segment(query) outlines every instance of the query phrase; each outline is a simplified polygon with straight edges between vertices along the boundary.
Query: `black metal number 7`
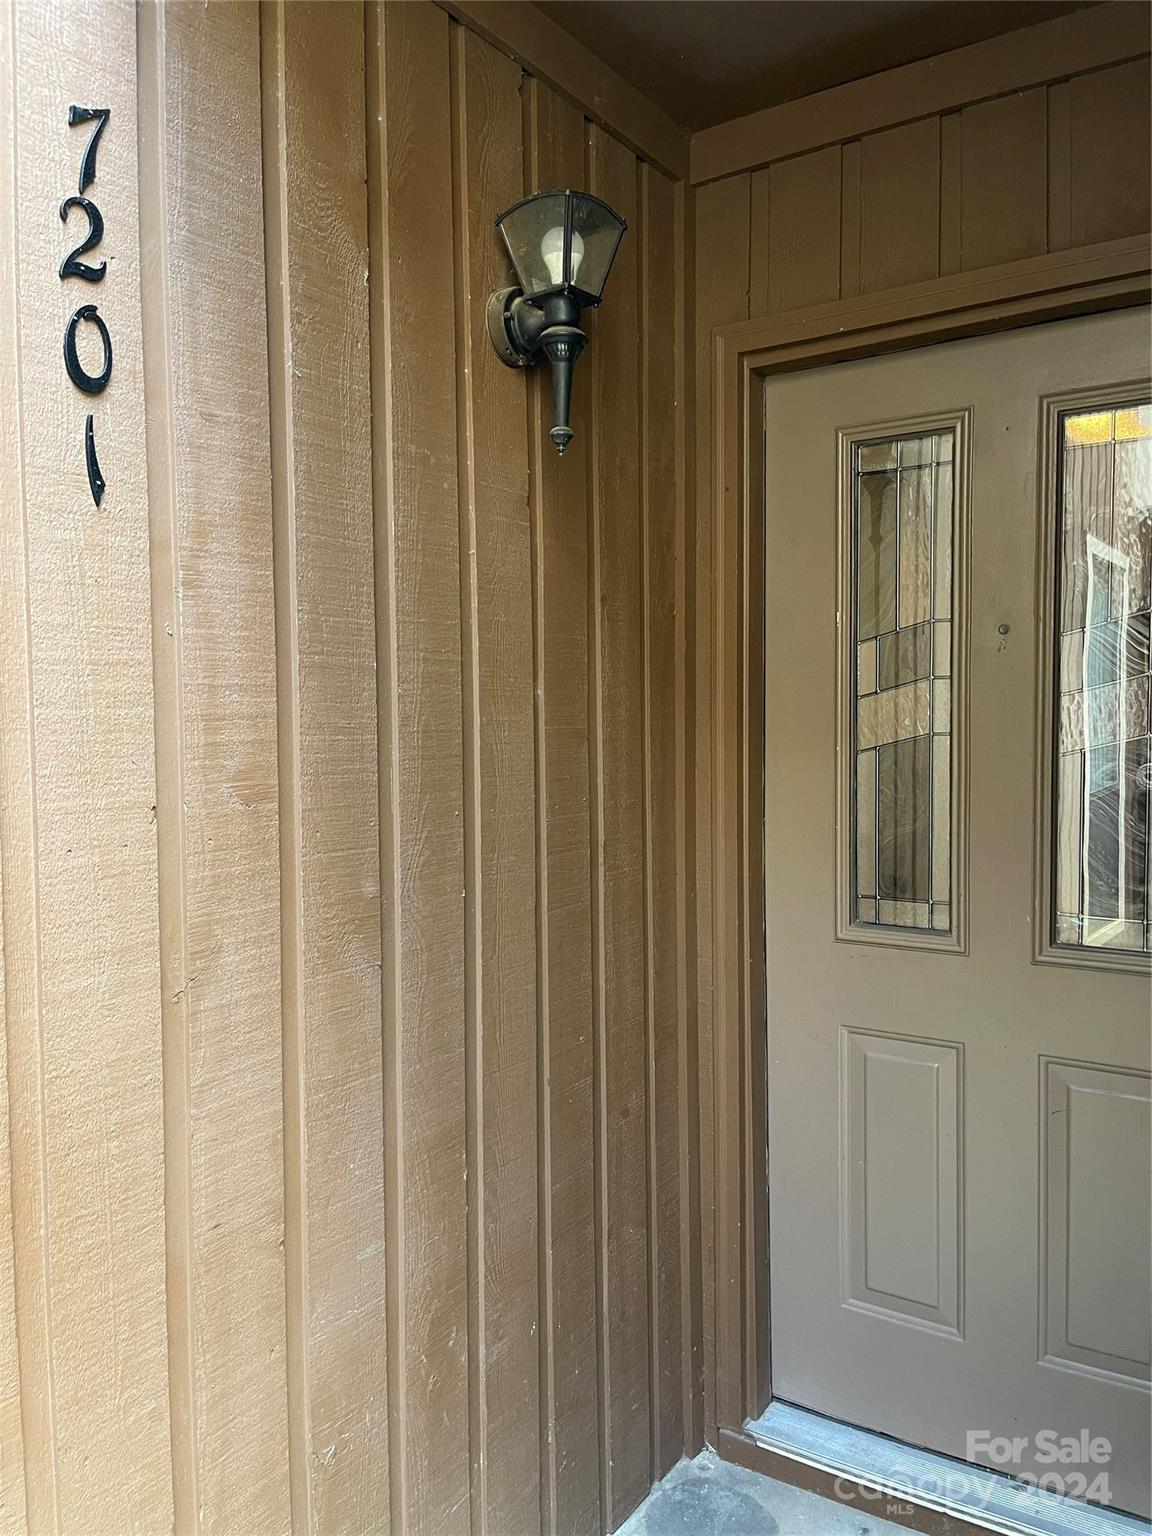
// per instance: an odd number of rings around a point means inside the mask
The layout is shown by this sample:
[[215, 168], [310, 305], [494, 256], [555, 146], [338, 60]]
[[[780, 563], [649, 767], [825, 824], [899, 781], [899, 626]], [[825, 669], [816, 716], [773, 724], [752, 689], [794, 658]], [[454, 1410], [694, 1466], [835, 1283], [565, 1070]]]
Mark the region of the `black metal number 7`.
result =
[[69, 109], [68, 126], [76, 126], [86, 121], [98, 120], [86, 147], [80, 168], [79, 185], [79, 192], [81, 196], [96, 177], [96, 159], [100, 141], [110, 115], [110, 109], [106, 108], [83, 107], [72, 105]]

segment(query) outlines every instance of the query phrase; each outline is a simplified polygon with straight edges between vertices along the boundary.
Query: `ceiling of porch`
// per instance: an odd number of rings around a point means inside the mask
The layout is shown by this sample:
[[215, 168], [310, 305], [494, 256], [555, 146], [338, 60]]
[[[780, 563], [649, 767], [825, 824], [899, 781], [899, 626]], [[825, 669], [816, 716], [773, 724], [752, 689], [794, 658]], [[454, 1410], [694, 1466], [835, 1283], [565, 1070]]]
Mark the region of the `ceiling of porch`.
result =
[[[693, 131], [776, 104], [1085, 8], [1093, 0], [537, 0], [539, 8], [675, 119]], [[1115, 3], [1142, 3], [1138, 0], [1111, 0]]]

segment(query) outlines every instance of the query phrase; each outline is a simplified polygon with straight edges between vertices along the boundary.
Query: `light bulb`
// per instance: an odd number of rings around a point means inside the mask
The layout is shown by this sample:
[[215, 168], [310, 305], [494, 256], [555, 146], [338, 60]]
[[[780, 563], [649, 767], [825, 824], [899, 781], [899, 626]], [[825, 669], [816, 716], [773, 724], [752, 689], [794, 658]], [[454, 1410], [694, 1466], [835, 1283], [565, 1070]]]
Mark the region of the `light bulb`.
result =
[[[557, 226], [548, 230], [544, 235], [541, 242], [541, 254], [553, 284], [560, 285], [564, 280], [563, 268], [564, 248], [564, 230], [562, 226]], [[584, 252], [584, 243], [579, 233], [574, 230], [572, 234], [570, 280], [575, 280]]]

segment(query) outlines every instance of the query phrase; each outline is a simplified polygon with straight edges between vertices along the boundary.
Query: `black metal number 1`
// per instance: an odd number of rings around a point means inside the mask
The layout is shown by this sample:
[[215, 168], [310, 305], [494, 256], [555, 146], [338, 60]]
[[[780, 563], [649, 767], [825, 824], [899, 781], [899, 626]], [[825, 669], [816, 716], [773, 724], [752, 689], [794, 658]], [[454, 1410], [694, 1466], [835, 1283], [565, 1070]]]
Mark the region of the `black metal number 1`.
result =
[[[88, 220], [88, 232], [84, 240], [66, 255], [59, 269], [60, 278], [76, 277], [88, 282], [101, 282], [107, 274], [107, 261], [91, 266], [78, 258], [101, 243], [104, 231], [103, 217], [95, 202], [83, 195], [96, 177], [98, 147], [110, 116], [110, 109], [71, 105], [67, 121], [71, 128], [87, 122], [96, 123], [81, 158], [77, 194], [64, 198], [59, 210], [61, 220], [67, 223], [71, 208], [77, 208]], [[95, 304], [86, 304], [77, 309], [68, 323], [64, 339], [64, 362], [69, 378], [85, 394], [101, 394], [107, 386], [112, 372], [112, 345], [107, 327]], [[95, 326], [102, 342], [103, 366], [98, 374], [89, 374], [80, 362], [75, 335], [82, 320]], [[106, 487], [96, 452], [92, 415], [88, 413], [85, 424], [85, 460], [89, 485], [95, 505], [99, 506]]]

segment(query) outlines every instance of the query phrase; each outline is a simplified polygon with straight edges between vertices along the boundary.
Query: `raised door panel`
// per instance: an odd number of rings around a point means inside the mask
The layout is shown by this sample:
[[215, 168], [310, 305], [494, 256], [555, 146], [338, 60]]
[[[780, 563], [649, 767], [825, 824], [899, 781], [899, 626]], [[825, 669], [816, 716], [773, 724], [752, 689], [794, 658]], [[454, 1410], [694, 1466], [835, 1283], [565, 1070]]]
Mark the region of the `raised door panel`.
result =
[[904, 1321], [955, 1333], [960, 1331], [961, 1264], [960, 1137], [962, 1050], [958, 1044], [845, 1029], [841, 1041], [841, 1239], [843, 1303]]
[[1149, 1150], [1152, 1145], [1152, 1081], [1147, 1074], [1082, 1063], [1047, 1060], [1042, 1067], [1041, 1149], [1044, 1243], [1041, 1256], [1044, 1358], [1073, 1368], [1119, 1376], [1135, 1383], [1149, 1382], [1151, 1354], [1148, 1299], [1152, 1286], [1152, 1226], [1147, 1198]]

